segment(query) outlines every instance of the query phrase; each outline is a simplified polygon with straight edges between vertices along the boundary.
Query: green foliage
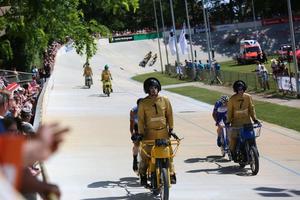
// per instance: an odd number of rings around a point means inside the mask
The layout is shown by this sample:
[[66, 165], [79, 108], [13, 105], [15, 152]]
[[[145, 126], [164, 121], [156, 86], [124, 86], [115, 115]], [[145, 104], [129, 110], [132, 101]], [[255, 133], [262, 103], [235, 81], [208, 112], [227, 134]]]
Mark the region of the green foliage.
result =
[[176, 78], [172, 78], [169, 76], [168, 75], [157, 72], [151, 72], [153, 73], [149, 73], [138, 75], [134, 77], [132, 77], [132, 79], [137, 81], [142, 82], [148, 78], [150, 77], [154, 77], [158, 79], [163, 87], [165, 85], [176, 84], [183, 83], [187, 82], [187, 81], [175, 79]]
[[1, 59], [10, 60], [13, 58], [13, 53], [11, 47], [10, 42], [9, 40], [5, 40], [1, 42], [0, 43], [0, 51]]
[[[12, 1], [0, 1], [0, 5], [11, 6], [10, 10], [2, 17], [0, 17], [0, 29], [6, 29], [6, 36], [13, 45], [9, 46], [5, 42], [0, 42], [1, 47], [9, 48], [6, 52], [12, 51], [18, 53], [10, 54], [6, 53], [4, 57], [8, 60], [13, 55], [18, 56], [13, 58], [12, 65], [17, 65], [18, 69], [21, 69], [19, 66], [24, 66], [22, 69], [28, 69], [38, 60], [36, 56], [41, 56], [47, 47], [54, 41], [67, 42], [66, 38], [73, 38], [76, 50], [81, 55], [86, 55], [88, 60], [97, 52], [94, 36], [98, 34], [107, 36], [111, 33], [108, 28], [99, 21], [89, 15], [81, 9], [82, 5], [87, 5], [96, 8], [102, 7], [106, 9], [110, 12], [119, 12], [121, 9], [127, 11], [131, 9], [135, 11], [138, 7], [138, 0], [107, 0], [103, 1], [81, 0], [14, 0]], [[19, 59], [20, 55], [23, 59]]]

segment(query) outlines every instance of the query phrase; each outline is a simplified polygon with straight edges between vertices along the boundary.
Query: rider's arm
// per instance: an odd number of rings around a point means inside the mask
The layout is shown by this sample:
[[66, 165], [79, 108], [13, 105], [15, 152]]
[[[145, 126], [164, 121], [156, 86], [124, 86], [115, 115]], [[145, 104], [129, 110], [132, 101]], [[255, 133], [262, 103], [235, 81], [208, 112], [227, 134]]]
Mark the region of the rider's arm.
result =
[[165, 98], [167, 107], [166, 108], [166, 115], [167, 123], [169, 127], [169, 129], [173, 129], [174, 126], [173, 113], [171, 104], [168, 98]]
[[102, 71], [101, 77], [101, 81], [105, 80], [104, 79], [104, 71]]
[[144, 135], [145, 131], [144, 129], [145, 125], [145, 116], [144, 105], [142, 102], [139, 104], [138, 115], [138, 133], [142, 135]]
[[134, 132], [133, 133], [134, 129], [134, 115], [133, 110], [130, 110], [130, 133], [133, 134]]
[[227, 105], [227, 123], [231, 123], [233, 119], [233, 111], [234, 113], [233, 106], [233, 102], [232, 98], [230, 98]]
[[213, 110], [212, 115], [213, 119], [214, 119], [216, 123], [217, 121], [217, 103], [216, 103]]
[[249, 113], [253, 121], [257, 121], [256, 114], [252, 98], [249, 94], [249, 108], [248, 106]]
[[109, 76], [112, 81], [112, 76], [109, 70], [108, 74], [109, 72]]

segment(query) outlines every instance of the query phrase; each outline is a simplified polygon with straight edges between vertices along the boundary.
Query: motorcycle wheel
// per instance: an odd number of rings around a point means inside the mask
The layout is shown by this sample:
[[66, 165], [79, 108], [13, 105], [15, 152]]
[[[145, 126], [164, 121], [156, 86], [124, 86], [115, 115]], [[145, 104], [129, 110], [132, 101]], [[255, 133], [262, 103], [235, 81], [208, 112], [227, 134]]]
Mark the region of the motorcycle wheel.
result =
[[110, 94], [110, 90], [109, 87], [106, 87], [105, 89], [105, 93], [109, 98]]
[[161, 200], [169, 200], [169, 177], [167, 172], [167, 168], [162, 168], [161, 171]]
[[249, 151], [250, 157], [250, 166], [252, 173], [252, 175], [256, 175], [258, 173], [259, 169], [259, 160], [258, 151], [256, 147], [255, 146], [251, 146]]
[[240, 168], [244, 168], [246, 165], [243, 163], [239, 163], [240, 167]]

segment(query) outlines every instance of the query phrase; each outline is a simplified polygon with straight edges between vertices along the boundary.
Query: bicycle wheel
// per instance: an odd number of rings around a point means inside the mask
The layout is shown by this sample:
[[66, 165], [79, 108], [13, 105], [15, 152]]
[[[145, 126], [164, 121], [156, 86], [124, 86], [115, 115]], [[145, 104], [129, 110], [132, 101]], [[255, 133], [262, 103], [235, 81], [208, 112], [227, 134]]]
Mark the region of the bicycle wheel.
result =
[[259, 169], [259, 160], [258, 151], [256, 147], [255, 146], [251, 146], [250, 149], [249, 154], [250, 152], [250, 166], [252, 173], [252, 175], [256, 175], [258, 173]]
[[167, 172], [167, 168], [162, 168], [161, 171], [161, 199], [164, 200], [169, 200], [169, 177]]

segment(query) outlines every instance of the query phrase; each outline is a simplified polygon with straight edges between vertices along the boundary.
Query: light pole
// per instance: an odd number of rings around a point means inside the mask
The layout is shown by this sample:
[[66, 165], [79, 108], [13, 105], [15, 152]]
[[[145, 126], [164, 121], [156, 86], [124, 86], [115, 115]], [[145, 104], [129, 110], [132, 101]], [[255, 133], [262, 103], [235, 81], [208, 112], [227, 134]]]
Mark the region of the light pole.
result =
[[189, 33], [190, 48], [192, 60], [193, 63], [194, 61], [193, 51], [192, 44], [191, 31], [189, 17], [187, 2], [187, 0], [185, 0], [185, 6], [186, 10], [187, 22]]
[[256, 21], [255, 11], [254, 0], [252, 0], [252, 8], [253, 20], [256, 34], [255, 35], [257, 40], [257, 33], [258, 35], [257, 31], [258, 33]]
[[164, 18], [162, 9], [162, 5], [161, 0], [159, 0], [160, 6], [161, 19], [162, 23], [163, 31], [164, 43], [166, 54], [167, 65], [169, 65], [168, 51], [167, 48], [166, 42], [165, 31], [166, 33], [164, 23]]
[[[174, 36], [173, 36], [175, 40], [176, 56], [177, 62], [178, 67], [180, 63], [178, 51], [177, 40], [176, 30], [175, 23], [174, 15], [173, 6], [173, 0], [170, 0], [170, 4], [171, 12], [172, 20], [173, 28]], [[176, 65], [175, 67], [177, 67]]]
[[201, 0], [203, 9], [203, 15], [205, 27], [207, 41], [208, 55], [209, 64], [211, 67], [211, 50], [209, 38], [208, 26], [207, 22], [206, 11], [204, 4], [204, 0]]
[[290, 0], [287, 0], [288, 8], [289, 21], [290, 31], [292, 45], [293, 55], [293, 60], [295, 71], [296, 87], [297, 96], [298, 98], [300, 97], [299, 84], [299, 72], [297, 64], [296, 51], [295, 38], [294, 34], [293, 19], [292, 15], [291, 4]]
[[161, 73], [163, 73], [163, 66], [161, 53], [160, 38], [158, 25], [157, 16], [155, 2], [155, 0], [153, 0], [153, 5], [155, 17], [155, 20], [157, 32], [157, 36], [159, 51], [160, 58], [161, 68]]

